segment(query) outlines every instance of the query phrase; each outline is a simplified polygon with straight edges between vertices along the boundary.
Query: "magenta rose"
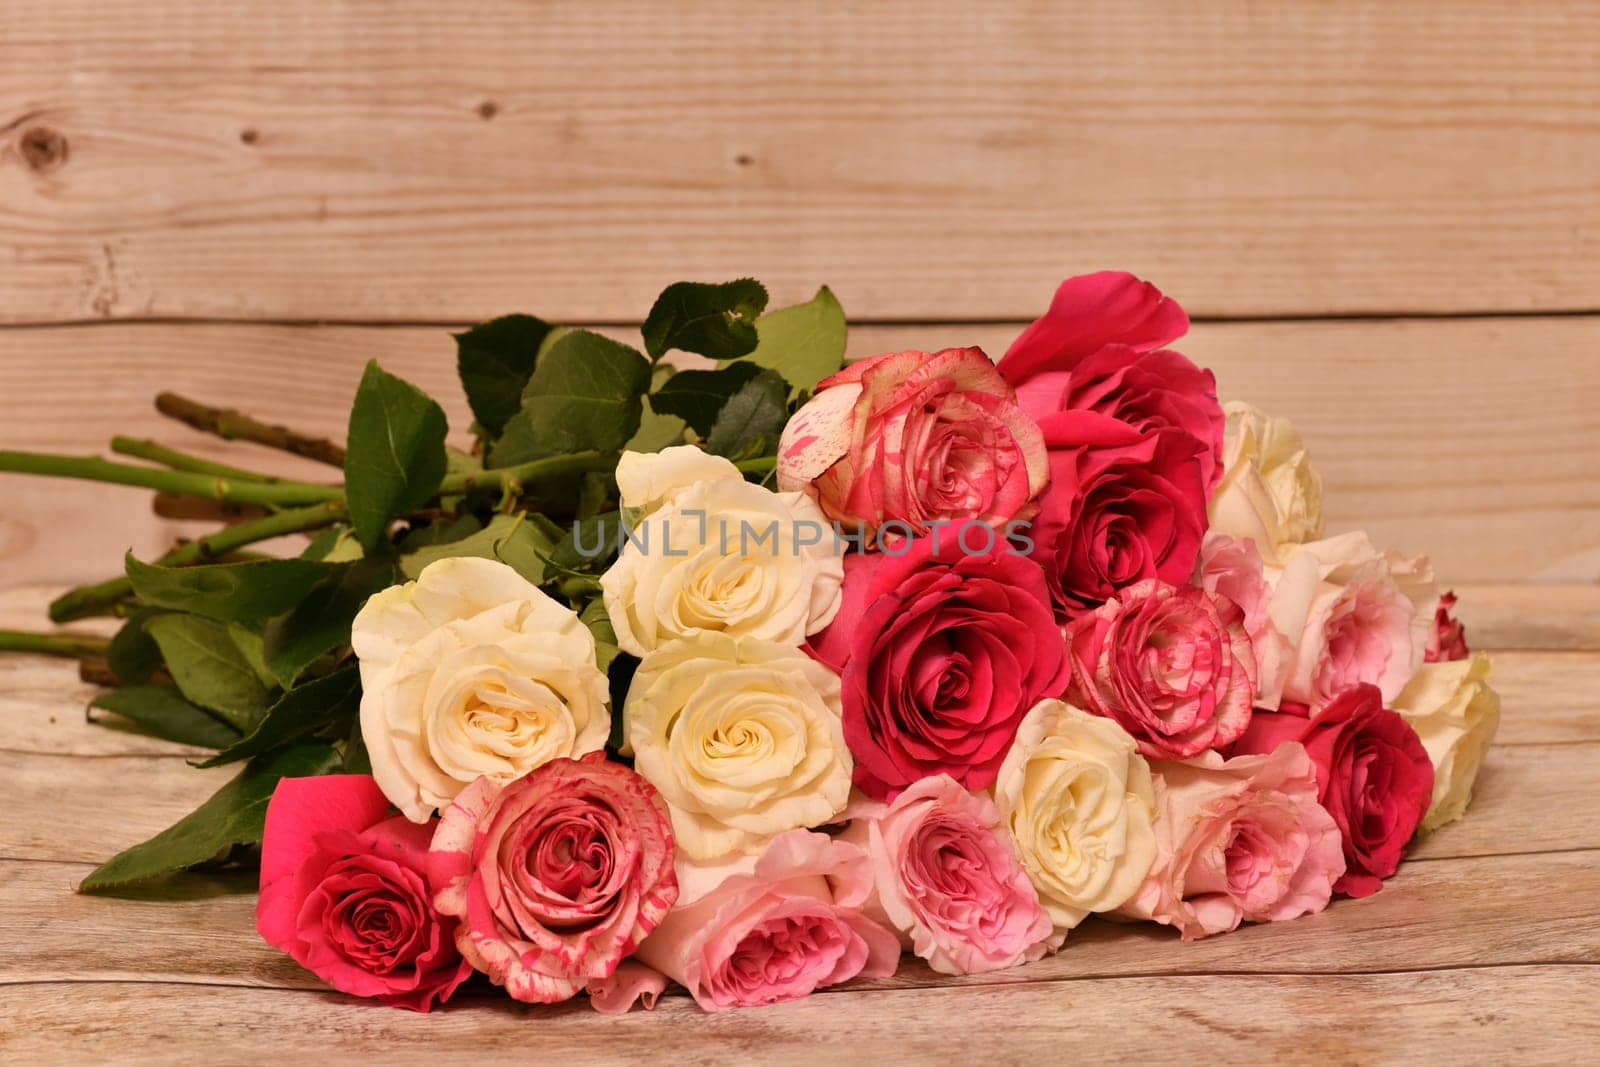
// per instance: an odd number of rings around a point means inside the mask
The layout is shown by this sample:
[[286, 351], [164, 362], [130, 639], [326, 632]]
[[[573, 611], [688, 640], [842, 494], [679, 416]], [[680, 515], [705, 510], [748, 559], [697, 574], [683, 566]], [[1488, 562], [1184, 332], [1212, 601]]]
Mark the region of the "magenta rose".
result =
[[925, 533], [934, 522], [976, 519], [997, 527], [1032, 514], [1032, 502], [1047, 480], [1045, 448], [1038, 427], [1018, 406], [1013, 392], [980, 348], [960, 348], [931, 353], [912, 351], [885, 354], [856, 362], [818, 384], [816, 394], [788, 421], [779, 444], [777, 477], [780, 490], [802, 492], [815, 500], [827, 518], [873, 531], [887, 523], [904, 524], [899, 533]]
[[1052, 945], [1052, 922], [1041, 906], [1036, 891], [999, 830], [999, 811], [988, 795], [969, 793], [945, 774], [915, 782], [888, 804], [866, 800], [851, 808], [852, 822], [840, 837], [864, 849], [871, 860], [874, 890], [867, 912], [900, 932], [901, 940], [936, 971], [947, 974], [972, 974], [1002, 969], [1042, 957]]
[[412, 823], [402, 815], [389, 816], [390, 804], [372, 778], [363, 774], [280, 779], [268, 804], [262, 849], [257, 927], [261, 936], [339, 991], [422, 1012], [448, 999], [473, 971], [454, 945], [456, 921], [435, 912], [426, 881], [426, 864], [433, 825]]
[[1445, 592], [1440, 597], [1434, 614], [1434, 629], [1425, 649], [1424, 662], [1454, 661], [1467, 658], [1471, 653], [1466, 641], [1463, 624], [1452, 615], [1457, 599], [1453, 592]]
[[1213, 751], [1187, 762], [1152, 762], [1159, 813], [1155, 822], [1158, 856], [1147, 879], [1120, 913], [1174, 926], [1186, 941], [1232, 930], [1243, 922], [1283, 921], [1325, 909], [1345, 866], [1338, 825], [1318, 801], [1317, 770], [1302, 745], [1292, 742], [1279, 745], [1271, 754], [1224, 759]]
[[1432, 763], [1415, 731], [1398, 712], [1384, 708], [1378, 687], [1362, 683], [1328, 703], [1313, 720], [1287, 714], [1259, 713], [1233, 747], [1233, 754], [1268, 753], [1287, 741], [1303, 745], [1316, 768], [1320, 802], [1339, 826], [1347, 869], [1333, 890], [1360, 898], [1378, 892], [1383, 880], [1393, 875], [1431, 800], [1434, 775]]
[[1218, 481], [1225, 419], [1217, 398], [1214, 376], [1178, 352], [1161, 347], [1186, 333], [1189, 323], [1184, 311], [1155, 287], [1125, 272], [1103, 272], [1068, 279], [1059, 286], [1048, 312], [1019, 335], [998, 365], [1002, 376], [1016, 389], [1019, 403], [1041, 426], [1049, 440], [1065, 425], [1064, 412], [1090, 413], [1126, 423], [1141, 432], [1176, 437], [1183, 448], [1197, 450], [1204, 487], [1208, 490]]
[[740, 857], [714, 867], [688, 868], [682, 900], [639, 948], [639, 960], [685, 986], [706, 1011], [789, 1001], [856, 977], [888, 977], [897, 967], [901, 947], [895, 933], [872, 920], [863, 911], [873, 885], [869, 861], [858, 847], [822, 834], [798, 828], [776, 836], [758, 856]]
[[438, 910], [461, 920], [456, 939], [463, 956], [518, 1000], [547, 1003], [565, 1000], [586, 987], [622, 997], [608, 982], [677, 899], [673, 840], [667, 808], [652, 786], [636, 773], [596, 752], [580, 759], [556, 759], [507, 784], [482, 777], [462, 791], [442, 817], [431, 848], [429, 874]]
[[964, 545], [957, 530], [944, 530], [941, 537], [921, 537], [902, 546], [903, 554], [852, 555], [847, 557], [842, 604], [832, 625], [811, 639], [812, 655], [841, 673], [844, 736], [855, 761], [854, 783], [872, 798], [885, 801], [912, 782], [945, 773], [970, 790], [992, 786], [1022, 717], [1041, 698], [1059, 695], [1066, 682], [1066, 654], [1040, 568], [999, 542], [974, 536]]
[[1231, 600], [1199, 588], [1148, 581], [1129, 588], [1091, 613], [1079, 616], [1067, 629], [1071, 676], [1068, 699], [1088, 712], [1115, 720], [1134, 738], [1142, 755], [1152, 758], [1183, 759], [1229, 744], [1242, 733], [1250, 721], [1256, 685], [1256, 664], [1241, 609]]

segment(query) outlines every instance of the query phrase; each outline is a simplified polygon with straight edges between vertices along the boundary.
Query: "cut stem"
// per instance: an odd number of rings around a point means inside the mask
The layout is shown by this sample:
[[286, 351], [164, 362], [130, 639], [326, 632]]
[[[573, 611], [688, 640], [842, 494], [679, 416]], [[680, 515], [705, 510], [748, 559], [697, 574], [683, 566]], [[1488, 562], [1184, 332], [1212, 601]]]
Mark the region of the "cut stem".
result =
[[168, 392], [157, 395], [155, 406], [160, 413], [202, 431], [230, 440], [244, 440], [281, 450], [342, 469], [345, 461], [345, 450], [335, 442], [295, 431], [283, 426], [268, 424], [235, 410], [217, 408]]
[[109, 647], [109, 641], [103, 638], [86, 635], [42, 633], [8, 630], [0, 630], [0, 651], [27, 652], [73, 658], [104, 655]]
[[592, 451], [536, 459], [514, 466], [447, 476], [441, 484], [438, 491], [441, 496], [456, 495], [478, 489], [502, 489], [509, 483], [523, 484], [564, 474], [591, 471], [613, 471], [618, 461], [616, 455]]
[[766, 456], [736, 461], [735, 465], [742, 473], [766, 473], [774, 470], [777, 462], [775, 456]]
[[286, 481], [269, 483], [237, 480], [187, 471], [156, 469], [111, 461], [95, 456], [72, 456], [14, 451], [0, 451], [0, 471], [80, 479], [141, 487], [209, 499], [281, 507], [295, 506], [342, 499], [341, 488]]
[[[327, 527], [343, 519], [347, 513], [342, 501], [333, 501], [306, 508], [287, 510], [238, 523], [184, 544], [161, 557], [157, 562], [171, 566], [197, 564], [221, 558], [247, 545], [285, 535]], [[132, 594], [132, 584], [124, 577], [70, 590], [49, 606], [51, 620], [60, 622], [109, 613], [116, 604]]]
[[151, 440], [136, 439], [123, 436], [114, 436], [111, 441], [110, 447], [113, 452], [148, 460], [175, 470], [206, 474], [227, 479], [273, 483], [279, 482], [280, 478], [219, 463], [173, 449]]

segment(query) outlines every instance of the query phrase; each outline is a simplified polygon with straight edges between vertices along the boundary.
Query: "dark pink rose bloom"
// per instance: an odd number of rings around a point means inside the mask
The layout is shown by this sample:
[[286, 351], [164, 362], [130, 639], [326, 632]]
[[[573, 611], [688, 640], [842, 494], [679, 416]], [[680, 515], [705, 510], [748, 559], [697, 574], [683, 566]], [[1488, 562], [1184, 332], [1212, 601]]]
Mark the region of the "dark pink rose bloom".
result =
[[801, 492], [815, 500], [827, 518], [871, 530], [891, 522], [903, 523], [913, 533], [925, 533], [934, 522], [978, 520], [995, 527], [1033, 514], [1033, 500], [1047, 477], [1045, 447], [1038, 428], [1018, 405], [1012, 390], [980, 348], [958, 348], [938, 352], [904, 351], [859, 360], [818, 384], [815, 395], [787, 422], [779, 447], [776, 477], [780, 490]]
[[1471, 654], [1466, 642], [1463, 624], [1451, 614], [1457, 600], [1452, 591], [1441, 595], [1435, 611], [1434, 630], [1425, 649], [1425, 662], [1453, 661], [1467, 658]]
[[1241, 610], [1233, 601], [1199, 588], [1148, 581], [1129, 588], [1094, 611], [1078, 617], [1067, 630], [1071, 675], [1067, 699], [1088, 712], [1116, 720], [1135, 740], [1142, 755], [1153, 759], [1184, 759], [1229, 744], [1243, 732], [1250, 720], [1256, 686], [1256, 662]]
[[1415, 731], [1399, 713], [1383, 707], [1381, 692], [1374, 685], [1360, 684], [1333, 699], [1312, 719], [1287, 714], [1259, 713], [1231, 749], [1235, 755], [1269, 753], [1285, 742], [1300, 742], [1314, 763], [1319, 786], [1319, 800], [1340, 828], [1346, 866], [1345, 874], [1334, 884], [1334, 891], [1356, 897], [1372, 895], [1397, 869], [1402, 855], [1428, 808], [1432, 796], [1434, 773], [1431, 761]]
[[261, 936], [339, 991], [422, 1012], [448, 999], [472, 971], [454, 945], [455, 921], [434, 911], [425, 875], [433, 824], [414, 824], [402, 815], [389, 816], [389, 802], [371, 777], [362, 774], [281, 779], [268, 805], [263, 841], [256, 925]]
[[482, 777], [459, 794], [441, 818], [430, 856], [429, 877], [440, 912], [462, 919], [456, 935], [462, 955], [517, 1000], [547, 1003], [565, 1000], [586, 987], [601, 992], [596, 1006], [604, 1010], [612, 1000], [632, 1002], [631, 990], [606, 984], [677, 899], [673, 840], [667, 808], [652, 786], [638, 774], [597, 752], [577, 760], [558, 758], [507, 784]]
[[1013, 554], [997, 536], [991, 543], [974, 535], [966, 544], [972, 551], [989, 545], [983, 554], [967, 554], [955, 529], [946, 529], [937, 540], [932, 535], [904, 543], [902, 553], [847, 556], [842, 604], [833, 624], [811, 639], [812, 655], [841, 673], [844, 737], [855, 760], [854, 783], [871, 798], [886, 800], [911, 783], [932, 775], [947, 774], [970, 790], [992, 786], [1022, 717], [1041, 698], [1059, 695], [1065, 684], [1067, 665], [1060, 631], [1055, 624], [1043, 574], [1032, 560]]

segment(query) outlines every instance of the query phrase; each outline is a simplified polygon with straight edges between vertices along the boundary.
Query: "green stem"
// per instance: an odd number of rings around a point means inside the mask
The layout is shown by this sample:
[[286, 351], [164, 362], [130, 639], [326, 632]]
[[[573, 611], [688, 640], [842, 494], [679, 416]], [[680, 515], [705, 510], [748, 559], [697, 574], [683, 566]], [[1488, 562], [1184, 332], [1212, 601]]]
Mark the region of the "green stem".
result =
[[205, 474], [226, 479], [257, 482], [274, 483], [281, 481], [275, 477], [211, 461], [170, 448], [152, 440], [136, 439], [123, 436], [114, 436], [110, 442], [112, 452], [152, 461], [174, 470]]
[[266, 483], [241, 481], [186, 471], [162, 470], [110, 461], [94, 456], [71, 456], [15, 451], [0, 451], [0, 471], [81, 479], [156, 489], [209, 499], [281, 507], [343, 500], [341, 488], [293, 482]]
[[564, 455], [547, 457], [508, 467], [447, 476], [439, 487], [439, 495], [455, 495], [478, 489], [502, 489], [508, 482], [523, 483], [541, 480], [563, 474], [591, 471], [613, 471], [618, 458], [614, 455], [592, 451]]
[[777, 460], [775, 456], [766, 456], [736, 461], [735, 465], [742, 473], [766, 473], [775, 469]]
[[[334, 524], [345, 517], [346, 511], [343, 501], [333, 501], [304, 508], [286, 510], [229, 526], [182, 545], [160, 558], [157, 562], [173, 566], [201, 563], [225, 556], [247, 545], [280, 536], [322, 528]], [[70, 591], [50, 604], [49, 613], [52, 621], [61, 622], [108, 613], [119, 602], [132, 594], [132, 586], [126, 578], [116, 578]]]
[[109, 641], [103, 638], [84, 635], [64, 634], [50, 634], [8, 630], [0, 630], [0, 651], [29, 652], [73, 658], [88, 655], [104, 655], [109, 647]]

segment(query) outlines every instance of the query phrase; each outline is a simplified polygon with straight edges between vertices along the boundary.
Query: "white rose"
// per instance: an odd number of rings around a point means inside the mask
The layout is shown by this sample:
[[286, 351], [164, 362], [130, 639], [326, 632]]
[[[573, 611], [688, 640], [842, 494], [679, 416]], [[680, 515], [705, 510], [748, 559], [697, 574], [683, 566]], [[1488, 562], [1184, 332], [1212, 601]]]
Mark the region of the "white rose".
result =
[[1501, 707], [1500, 697], [1489, 685], [1490, 659], [1481, 651], [1461, 660], [1423, 664], [1391, 706], [1415, 729], [1434, 766], [1434, 788], [1431, 803], [1420, 829], [1430, 832], [1462, 816], [1470, 800], [1474, 783], [1498, 727]]
[[730, 854], [758, 852], [771, 837], [786, 830], [824, 825], [843, 810], [849, 795], [853, 765], [841, 728], [840, 683], [834, 673], [797, 649], [752, 638], [702, 631], [688, 638], [667, 642], [645, 657], [634, 675], [624, 707], [625, 751], [632, 749], [636, 770], [656, 787], [670, 809], [678, 849], [693, 861], [705, 861]]
[[1268, 416], [1250, 405], [1236, 401], [1225, 404], [1226, 424], [1222, 456], [1223, 474], [1208, 504], [1210, 530], [1253, 541], [1267, 563], [1278, 561], [1283, 548], [1320, 537], [1324, 523], [1322, 512], [1322, 483], [1297, 432], [1286, 418]]
[[1131, 736], [1114, 721], [1091, 715], [1054, 698], [1039, 702], [1023, 720], [993, 789], [1004, 829], [1054, 925], [1058, 941], [1090, 913], [1110, 911], [1122, 905], [1138, 890], [1156, 859], [1157, 847], [1153, 824], [1157, 807], [1150, 769]]
[[[628, 509], [650, 508], [624, 541], [620, 555], [601, 578], [605, 605], [622, 650], [641, 657], [668, 640], [706, 631], [754, 637], [796, 647], [830, 623], [840, 604], [844, 562], [833, 530], [814, 503], [798, 493], [776, 493], [745, 481], [731, 464], [686, 463], [677, 448], [657, 455], [624, 454], [627, 473], [621, 503]], [[698, 479], [681, 485], [682, 476]]]
[[685, 445], [667, 448], [655, 453], [626, 452], [621, 456], [615, 473], [621, 504], [641, 516], [647, 515], [680, 491], [698, 482], [723, 480], [743, 482], [743, 477], [736, 466], [724, 457], [713, 455], [696, 446]]
[[416, 581], [388, 588], [371, 597], [353, 622], [352, 643], [359, 660], [363, 691], [359, 717], [375, 780], [388, 798], [411, 820], [420, 823], [481, 775], [510, 781], [557, 757], [575, 757], [602, 748], [609, 733], [608, 680], [596, 665], [594, 638], [575, 613], [547, 596], [508, 566], [492, 559], [444, 558], [426, 566]]

